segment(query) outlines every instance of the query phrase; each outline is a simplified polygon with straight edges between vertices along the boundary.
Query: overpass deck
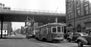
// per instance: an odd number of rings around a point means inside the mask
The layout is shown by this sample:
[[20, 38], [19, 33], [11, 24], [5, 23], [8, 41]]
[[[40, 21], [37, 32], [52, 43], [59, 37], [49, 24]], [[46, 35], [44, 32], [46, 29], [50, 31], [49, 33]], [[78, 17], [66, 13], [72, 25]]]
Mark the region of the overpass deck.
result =
[[25, 22], [25, 21], [27, 17], [27, 16], [33, 18], [34, 18], [35, 21], [38, 22], [46, 23], [51, 22], [55, 22], [55, 18], [58, 18], [58, 22], [65, 22], [66, 21], [65, 17], [66, 19], [65, 14], [51, 13], [37, 12], [24, 11], [20, 11], [6, 10], [1, 10], [0, 13], [0, 18], [1, 16], [0, 20], [4, 19], [2, 20], [4, 21], [17, 22]]

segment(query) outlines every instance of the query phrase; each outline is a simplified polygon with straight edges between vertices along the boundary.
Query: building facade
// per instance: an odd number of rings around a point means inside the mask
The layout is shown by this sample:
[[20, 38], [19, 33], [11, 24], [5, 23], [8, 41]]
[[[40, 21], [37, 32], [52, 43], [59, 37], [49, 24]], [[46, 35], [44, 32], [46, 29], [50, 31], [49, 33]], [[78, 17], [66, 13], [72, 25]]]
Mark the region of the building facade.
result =
[[67, 27], [67, 31], [75, 31], [79, 32], [91, 29], [91, 4], [90, 0], [66, 0], [66, 19]]
[[[3, 30], [2, 28], [3, 33], [6, 33], [7, 35], [11, 34], [12, 30], [12, 26], [11, 22], [3, 22]], [[0, 23], [0, 34], [1, 32], [1, 21]]]

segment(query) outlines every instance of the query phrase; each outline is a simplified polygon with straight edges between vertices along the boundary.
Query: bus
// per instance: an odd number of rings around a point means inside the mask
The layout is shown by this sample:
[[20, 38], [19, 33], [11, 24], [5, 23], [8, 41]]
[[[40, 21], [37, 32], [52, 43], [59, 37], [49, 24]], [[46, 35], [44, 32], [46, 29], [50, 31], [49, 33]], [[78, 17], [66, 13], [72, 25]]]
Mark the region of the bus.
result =
[[43, 25], [36, 28], [35, 34], [35, 38], [39, 40], [54, 41], [60, 41], [64, 40], [64, 27], [67, 25], [64, 23], [50, 23]]

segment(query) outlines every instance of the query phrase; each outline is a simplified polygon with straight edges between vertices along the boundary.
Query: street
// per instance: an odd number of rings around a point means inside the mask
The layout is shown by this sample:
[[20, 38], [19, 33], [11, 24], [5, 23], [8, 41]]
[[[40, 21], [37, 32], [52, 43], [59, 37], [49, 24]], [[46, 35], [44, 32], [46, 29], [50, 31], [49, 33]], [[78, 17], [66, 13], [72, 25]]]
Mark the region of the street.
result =
[[[61, 43], [54, 43], [44, 42], [33, 39], [28, 39], [30, 40], [26, 39], [0, 39], [0, 47], [77, 47], [77, 44], [75, 43], [65, 43], [67, 42]], [[86, 47], [91, 47], [91, 46], [83, 46]]]
[[[77, 44], [76, 43], [70, 43], [65, 41], [64, 42], [60, 42], [60, 43], [51, 43], [51, 42], [44, 42], [44, 41], [40, 41], [33, 38], [30, 39], [27, 39], [25, 37], [19, 34], [15, 36], [12, 36], [11, 38], [8, 38], [8, 39], [0, 39], [0, 47], [77, 47]], [[91, 47], [91, 46], [84, 46], [84, 47]], [[19, 36], [22, 36], [22, 37]], [[19, 38], [20, 37], [20, 38]], [[13, 38], [13, 39], [12, 38]], [[20, 39], [21, 38], [21, 39]]]
[[68, 43], [59, 43], [55, 44], [57, 43], [52, 43], [44, 42], [33, 39], [27, 40], [29, 39], [1, 39], [0, 42], [0, 47], [77, 47], [77, 45], [76, 44]]

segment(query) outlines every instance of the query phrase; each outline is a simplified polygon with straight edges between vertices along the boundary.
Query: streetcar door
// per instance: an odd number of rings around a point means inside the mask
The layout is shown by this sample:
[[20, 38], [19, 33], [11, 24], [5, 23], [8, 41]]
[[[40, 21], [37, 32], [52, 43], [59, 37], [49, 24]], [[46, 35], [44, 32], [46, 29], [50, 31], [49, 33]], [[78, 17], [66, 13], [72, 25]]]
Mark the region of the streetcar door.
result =
[[57, 26], [57, 37], [58, 37], [63, 39], [64, 35], [63, 28], [63, 26]]

